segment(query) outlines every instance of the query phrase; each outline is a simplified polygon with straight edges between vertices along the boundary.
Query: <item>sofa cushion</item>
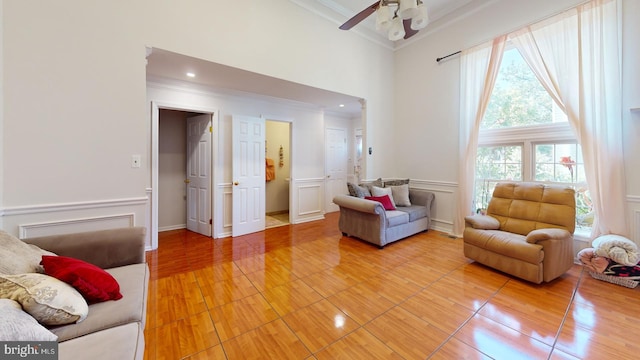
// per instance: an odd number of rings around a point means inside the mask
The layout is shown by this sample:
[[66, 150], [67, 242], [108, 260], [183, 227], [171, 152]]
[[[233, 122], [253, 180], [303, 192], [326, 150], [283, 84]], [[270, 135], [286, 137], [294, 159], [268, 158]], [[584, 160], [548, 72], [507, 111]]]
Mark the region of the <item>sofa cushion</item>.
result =
[[22, 308], [39, 322], [45, 325], [55, 325], [68, 324], [84, 320], [88, 312], [88, 306], [84, 298], [71, 286], [53, 277], [43, 274], [33, 273], [14, 275], [0, 275], [0, 298], [11, 299], [21, 304]]
[[372, 196], [374, 196], [378, 197], [388, 195], [394, 207], [396, 206], [395, 201], [392, 194], [391, 188], [383, 188], [375, 186], [374, 185], [371, 189]]
[[353, 183], [347, 182], [348, 191], [351, 196], [359, 197], [360, 198], [364, 198], [368, 196], [371, 196], [371, 194], [368, 187], [359, 185]]
[[378, 178], [378, 179], [360, 184], [360, 186], [362, 186], [367, 187], [372, 195], [374, 194], [370, 191], [372, 191], [372, 187], [383, 187], [384, 185], [382, 178]]
[[525, 236], [513, 233], [506, 232], [499, 230], [481, 230], [470, 228], [465, 228], [464, 242], [473, 245], [479, 248], [483, 249], [512, 258], [518, 259], [533, 264], [537, 264], [541, 263], [544, 257], [544, 253], [541, 245], [528, 243]]
[[20, 304], [13, 300], [7, 299], [0, 299], [0, 312], [2, 319], [0, 322], [0, 341], [56, 341], [58, 337], [40, 324], [31, 316], [23, 310]]
[[403, 185], [393, 186], [390, 187], [392, 191], [393, 198], [396, 206], [406, 207], [407, 206], [411, 206], [409, 195], [409, 187], [408, 183]]
[[126, 359], [143, 359], [145, 345], [143, 333], [144, 332], [139, 323], [131, 323], [107, 329], [77, 338], [72, 341], [64, 341], [59, 344], [58, 351], [58, 360], [74, 360], [78, 359], [99, 360]]
[[33, 245], [28, 244], [4, 231], [0, 229], [0, 274], [14, 275], [28, 273], [43, 272], [42, 267], [39, 265], [42, 255], [56, 255], [48, 251], [43, 250]]
[[575, 229], [575, 192], [572, 188], [565, 186], [553, 186], [537, 183], [498, 183], [495, 188], [487, 209], [487, 215], [493, 216], [501, 223], [500, 230], [525, 235], [534, 230], [545, 228], [561, 228], [573, 233]]
[[427, 207], [423, 206], [415, 205], [410, 205], [412, 206], [400, 207], [397, 210], [407, 213], [409, 217], [409, 222], [413, 222], [414, 221], [428, 216], [429, 214], [429, 210]]
[[92, 264], [76, 259], [64, 256], [48, 256], [44, 255], [41, 262], [44, 268], [45, 273], [67, 283], [72, 286], [81, 293], [88, 303], [93, 303], [110, 300], [117, 300], [122, 298], [118, 282], [108, 273], [102, 269]]
[[391, 210], [393, 211], [386, 211], [387, 226], [392, 227], [408, 223], [409, 221], [409, 217], [408, 213], [401, 211], [395, 210]]
[[81, 336], [112, 327], [133, 322], [140, 322], [144, 326], [144, 315], [146, 307], [147, 295], [147, 287], [142, 285], [147, 284], [149, 275], [147, 264], [143, 263], [124, 266], [105, 270], [114, 277], [120, 286], [120, 291], [123, 296], [121, 300], [96, 303], [89, 306], [89, 313], [86, 319], [82, 323], [51, 328], [51, 331], [59, 337], [59, 341], [63, 341]]
[[406, 178], [408, 179], [402, 179], [390, 180], [384, 181], [384, 187], [397, 186], [408, 184], [409, 184], [410, 180], [410, 179]]
[[388, 195], [383, 195], [385, 196], [368, 196], [364, 198], [367, 200], [376, 201], [382, 204], [383, 208], [386, 210], [396, 210], [396, 209]]

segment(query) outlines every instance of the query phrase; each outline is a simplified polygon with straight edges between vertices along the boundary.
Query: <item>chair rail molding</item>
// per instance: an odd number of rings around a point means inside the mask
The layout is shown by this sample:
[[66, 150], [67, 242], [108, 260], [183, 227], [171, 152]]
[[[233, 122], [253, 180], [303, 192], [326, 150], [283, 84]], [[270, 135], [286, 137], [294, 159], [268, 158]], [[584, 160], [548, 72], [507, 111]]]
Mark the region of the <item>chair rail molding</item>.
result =
[[31, 205], [11, 207], [5, 207], [4, 209], [0, 210], [3, 216], [10, 216], [30, 214], [53, 212], [69, 211], [90, 209], [110, 207], [131, 206], [147, 205], [148, 197], [136, 197], [134, 198], [115, 199], [78, 202], [51, 204], [47, 204]]

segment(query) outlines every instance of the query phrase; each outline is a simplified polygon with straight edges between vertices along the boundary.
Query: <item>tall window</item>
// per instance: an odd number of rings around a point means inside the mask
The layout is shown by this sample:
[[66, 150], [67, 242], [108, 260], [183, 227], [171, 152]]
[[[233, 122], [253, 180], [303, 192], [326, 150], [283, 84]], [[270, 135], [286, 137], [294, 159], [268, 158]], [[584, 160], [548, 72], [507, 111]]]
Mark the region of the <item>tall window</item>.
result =
[[544, 183], [567, 184], [574, 187], [577, 193], [577, 227], [590, 227], [593, 220], [591, 204], [585, 178], [581, 149], [570, 129], [565, 114], [559, 109], [535, 76], [518, 51], [508, 46], [505, 51], [494, 89], [481, 126], [476, 164], [475, 203], [477, 211], [482, 212], [486, 207], [497, 182], [506, 180], [543, 182]]

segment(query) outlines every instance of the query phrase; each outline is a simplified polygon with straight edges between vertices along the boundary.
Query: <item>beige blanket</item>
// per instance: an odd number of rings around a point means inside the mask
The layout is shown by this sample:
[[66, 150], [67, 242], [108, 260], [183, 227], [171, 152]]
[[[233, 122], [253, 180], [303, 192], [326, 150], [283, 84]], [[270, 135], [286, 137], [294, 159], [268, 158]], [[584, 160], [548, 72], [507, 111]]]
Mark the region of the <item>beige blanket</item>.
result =
[[593, 241], [592, 245], [595, 250], [596, 255], [608, 258], [616, 262], [617, 263], [629, 266], [635, 266], [640, 260], [640, 256], [637, 245], [632, 241], [622, 236], [611, 234], [600, 236]]

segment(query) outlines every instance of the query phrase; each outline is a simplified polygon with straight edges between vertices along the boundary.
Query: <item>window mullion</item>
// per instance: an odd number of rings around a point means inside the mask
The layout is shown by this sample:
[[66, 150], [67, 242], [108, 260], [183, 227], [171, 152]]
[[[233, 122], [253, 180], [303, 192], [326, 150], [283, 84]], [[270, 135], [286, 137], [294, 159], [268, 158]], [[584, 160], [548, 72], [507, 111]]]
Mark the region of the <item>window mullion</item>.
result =
[[522, 161], [523, 177], [523, 181], [532, 181], [534, 177], [535, 171], [535, 167], [534, 154], [532, 147], [533, 147], [531, 140], [525, 140], [522, 145], [523, 147], [522, 155], [523, 157]]

